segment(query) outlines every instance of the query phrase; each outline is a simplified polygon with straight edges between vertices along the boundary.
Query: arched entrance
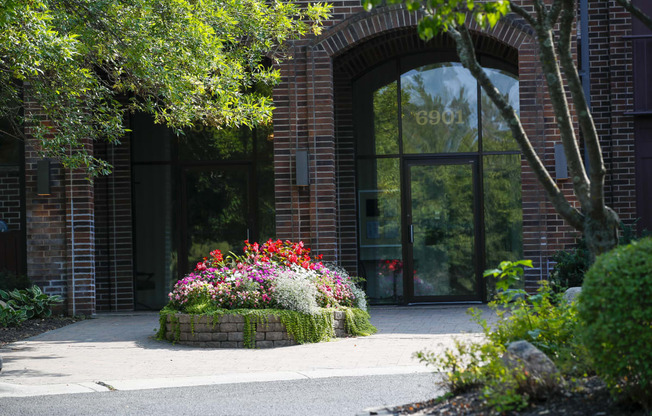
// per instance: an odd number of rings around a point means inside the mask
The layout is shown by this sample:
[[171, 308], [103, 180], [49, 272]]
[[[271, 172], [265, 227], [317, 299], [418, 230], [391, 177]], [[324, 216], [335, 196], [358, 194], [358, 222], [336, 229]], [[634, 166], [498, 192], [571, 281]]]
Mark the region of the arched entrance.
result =
[[[368, 295], [373, 303], [389, 303], [479, 301], [486, 299], [486, 287], [481, 275], [486, 267], [503, 260], [521, 258], [522, 247], [521, 157], [508, 128], [469, 72], [459, 64], [448, 40], [442, 36], [429, 44], [419, 41], [413, 33], [393, 34], [359, 47], [342, 60], [342, 67], [357, 67], [372, 54], [377, 61], [351, 78], [352, 141], [355, 149], [355, 198], [358, 270], [366, 280]], [[497, 59], [496, 53], [484, 53], [479, 59], [501, 92], [507, 95], [516, 109], [519, 104], [518, 70], [514, 59]], [[513, 57], [504, 45], [489, 44], [489, 52], [502, 51]], [[343, 104], [343, 93], [335, 103]], [[387, 51], [396, 51], [388, 57]]]

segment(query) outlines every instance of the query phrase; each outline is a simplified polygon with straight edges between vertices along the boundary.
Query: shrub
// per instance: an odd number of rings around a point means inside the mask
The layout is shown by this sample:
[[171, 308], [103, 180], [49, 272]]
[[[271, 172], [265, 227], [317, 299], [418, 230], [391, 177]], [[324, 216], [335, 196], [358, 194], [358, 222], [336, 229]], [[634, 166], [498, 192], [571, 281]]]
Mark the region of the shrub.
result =
[[25, 310], [19, 308], [13, 300], [4, 301], [0, 300], [0, 327], [18, 326], [27, 319], [27, 315]]
[[582, 286], [584, 276], [590, 265], [590, 253], [587, 248], [585, 239], [582, 237], [578, 239], [576, 248], [570, 251], [557, 251], [551, 258], [555, 263], [553, 269], [550, 273], [549, 277], [552, 288], [559, 293], [570, 287], [575, 287]]
[[39, 287], [35, 285], [30, 288], [20, 290], [16, 289], [8, 292], [0, 289], [0, 299], [9, 304], [15, 309], [19, 309], [24, 311], [27, 319], [40, 318], [50, 317], [52, 313], [51, 306], [62, 301], [61, 297], [57, 295], [51, 296], [43, 293]]
[[444, 383], [457, 394], [478, 387], [483, 398], [491, 408], [500, 413], [525, 408], [530, 398], [520, 387], [524, 385], [525, 373], [508, 369], [501, 358], [509, 343], [520, 340], [526, 340], [536, 346], [558, 365], [563, 374], [570, 375], [583, 374], [588, 368], [586, 353], [575, 335], [578, 325], [575, 305], [559, 301], [559, 295], [554, 293], [547, 282], [542, 282], [536, 294], [530, 295], [522, 289], [513, 289], [519, 286], [525, 267], [532, 267], [531, 261], [524, 261], [502, 262], [498, 269], [485, 271], [485, 277], [496, 277], [497, 295], [489, 305], [499, 318], [494, 326], [490, 326], [477, 309], [469, 309], [472, 319], [482, 326], [487, 343], [463, 343], [456, 341], [455, 348], [446, 350], [442, 355], [426, 351], [416, 352], [416, 357], [444, 374]]
[[579, 315], [583, 326], [582, 336], [584, 344], [592, 357], [596, 371], [612, 390], [615, 393], [622, 393], [640, 403], [648, 410], [652, 410], [652, 345], [652, 262], [652, 238], [646, 238], [625, 246], [621, 246], [598, 257], [595, 263], [586, 274], [583, 289], [578, 302]]

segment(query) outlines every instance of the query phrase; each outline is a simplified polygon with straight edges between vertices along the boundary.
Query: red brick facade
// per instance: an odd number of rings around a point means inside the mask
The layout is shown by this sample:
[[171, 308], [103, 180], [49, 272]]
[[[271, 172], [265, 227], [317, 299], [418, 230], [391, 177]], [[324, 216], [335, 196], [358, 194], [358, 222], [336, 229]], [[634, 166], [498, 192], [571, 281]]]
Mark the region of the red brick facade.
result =
[[[370, 13], [364, 12], [357, 1], [334, 2], [334, 17], [320, 38], [295, 43], [293, 50], [294, 59], [284, 62], [281, 67], [283, 79], [274, 96], [277, 109], [274, 116], [276, 181], [277, 233], [280, 238], [301, 239], [355, 273], [358, 265], [355, 178], [355, 151], [351, 91], [352, 79], [384, 60], [413, 51], [446, 47], [446, 40], [436, 39], [427, 44], [416, 39], [415, 30], [418, 16], [397, 6], [379, 8]], [[626, 223], [636, 218], [632, 117], [625, 114], [632, 106], [631, 48], [624, 36], [631, 33], [631, 17], [611, 1], [592, 1], [590, 13], [591, 88], [594, 115], [604, 147], [606, 164], [609, 170], [607, 203], [614, 208]], [[554, 146], [559, 136], [538, 60], [538, 52], [528, 28], [517, 19], [506, 19], [489, 33], [477, 33], [477, 47], [498, 58], [512, 54], [518, 55], [522, 123], [545, 163], [554, 172]], [[534, 288], [538, 279], [547, 276], [550, 267], [549, 254], [574, 244], [577, 233], [563, 222], [543, 195], [541, 188], [527, 164], [522, 164], [522, 188], [524, 225], [524, 256], [534, 261], [536, 269], [529, 278], [528, 287]], [[311, 185], [307, 190], [293, 185], [293, 157], [295, 149], [307, 149], [311, 157], [310, 171]], [[558, 184], [569, 196], [573, 188], [569, 179], [558, 180]]]
[[[356, 164], [352, 81], [379, 63], [408, 52], [451, 48], [450, 40], [441, 36], [426, 44], [414, 34], [418, 16], [397, 6], [379, 8], [370, 13], [363, 11], [358, 0], [333, 1], [333, 18], [327, 22], [321, 36], [296, 42], [290, 51], [294, 58], [281, 64], [282, 83], [274, 90], [274, 150], [276, 229], [278, 238], [303, 241], [328, 260], [339, 263], [353, 273], [358, 271], [358, 236], [356, 188]], [[65, 296], [67, 312], [91, 314], [102, 311], [130, 310], [134, 308], [134, 267], [132, 201], [132, 167], [129, 140], [117, 146], [95, 144], [94, 154], [113, 163], [114, 173], [91, 184], [78, 172], [70, 172], [53, 162], [51, 173], [51, 196], [36, 195], [36, 164], [40, 157], [29, 140], [24, 146], [24, 187], [21, 192], [20, 168], [0, 168], [0, 217], [9, 224], [10, 229], [24, 231], [27, 275], [48, 293]], [[636, 206], [636, 182], [635, 129], [649, 129], [649, 118], [636, 122], [631, 112], [634, 107], [633, 63], [631, 17], [615, 5], [615, 0], [591, 0], [589, 46], [591, 60], [591, 106], [602, 142], [607, 170], [607, 202], [627, 223], [641, 215]], [[517, 19], [508, 18], [489, 33], [479, 33], [472, 24], [478, 49], [493, 57], [517, 62], [520, 85], [520, 112], [523, 125], [547, 165], [554, 172], [554, 148], [558, 134], [530, 29]], [[550, 253], [574, 244], [576, 233], [565, 225], [548, 202], [529, 167], [522, 162], [523, 242], [524, 256], [534, 261], [535, 269], [528, 278], [527, 287], [533, 289], [538, 279], [548, 275]], [[302, 188], [295, 185], [294, 159], [296, 150], [308, 150], [310, 185]], [[558, 184], [570, 195], [570, 180], [560, 180]]]

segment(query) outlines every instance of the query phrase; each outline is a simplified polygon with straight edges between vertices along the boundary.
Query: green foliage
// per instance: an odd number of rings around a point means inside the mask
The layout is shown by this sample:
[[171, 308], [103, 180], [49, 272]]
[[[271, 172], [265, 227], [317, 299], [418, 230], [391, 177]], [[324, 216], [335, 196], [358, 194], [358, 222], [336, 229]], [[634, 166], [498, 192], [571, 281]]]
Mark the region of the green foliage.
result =
[[16, 289], [25, 289], [32, 286], [30, 279], [25, 275], [16, 275], [15, 273], [5, 270], [0, 272], [0, 290], [8, 291]]
[[417, 0], [364, 0], [363, 4], [368, 10], [386, 4], [405, 4], [409, 11], [425, 11], [425, 16], [418, 22], [418, 32], [423, 39], [430, 39], [438, 33], [447, 31], [452, 28], [465, 24], [468, 13], [480, 27], [488, 29], [494, 27], [499, 20], [510, 12], [510, 1], [502, 0], [484, 2], [473, 0], [432, 0], [425, 2]]
[[559, 251], [551, 257], [555, 264], [549, 276], [552, 288], [556, 291], [560, 293], [570, 287], [582, 286], [584, 276], [590, 265], [591, 255], [587, 247], [585, 237], [580, 237], [577, 242], [577, 246], [572, 251]]
[[643, 405], [648, 411], [652, 409], [652, 348], [652, 303], [652, 237], [648, 237], [626, 246], [621, 246], [598, 257], [585, 276], [583, 288], [578, 304], [579, 316], [583, 324], [582, 339], [593, 360], [596, 371], [615, 393], [622, 393]]
[[26, 311], [17, 306], [15, 300], [10, 300], [6, 301], [0, 300], [0, 327], [18, 326], [27, 319], [27, 315]]
[[377, 329], [371, 324], [369, 313], [365, 310], [357, 308], [344, 308], [345, 315], [347, 332], [352, 335], [357, 336], [366, 336], [371, 335], [377, 332]]
[[[269, 316], [276, 316], [285, 327], [289, 335], [299, 344], [327, 341], [335, 336], [334, 327], [334, 315], [335, 309], [327, 308], [321, 308], [317, 314], [306, 314], [291, 310], [269, 309], [217, 309], [213, 308], [203, 308], [201, 315], [211, 317], [213, 324], [217, 324], [223, 315], [239, 315], [244, 317], [245, 323], [243, 332], [244, 346], [248, 348], [255, 348], [256, 331], [258, 326], [267, 324]], [[367, 312], [356, 308], [343, 308], [346, 315], [347, 329], [348, 333], [355, 336], [365, 336], [376, 332], [376, 328], [369, 322], [369, 316]], [[180, 312], [167, 305], [160, 311], [159, 326], [156, 336], [158, 340], [166, 340], [166, 327], [169, 316], [174, 329], [173, 343], [180, 339], [180, 325], [177, 316]], [[200, 314], [191, 314], [191, 325], [194, 320]]]
[[457, 394], [477, 387], [484, 400], [495, 411], [500, 413], [522, 409], [528, 405], [530, 399], [520, 386], [527, 385], [527, 375], [523, 371], [509, 369], [501, 359], [508, 345], [514, 341], [525, 340], [536, 346], [557, 364], [564, 375], [584, 374], [589, 368], [586, 352], [575, 335], [578, 330], [578, 321], [575, 305], [562, 302], [546, 282], [542, 282], [536, 294], [530, 295], [522, 289], [515, 289], [524, 274], [524, 267], [532, 267], [532, 262], [527, 260], [501, 262], [499, 268], [485, 271], [485, 277], [496, 277], [497, 296], [489, 305], [498, 317], [496, 324], [491, 327], [476, 308], [468, 310], [473, 320], [483, 327], [486, 343], [467, 343], [455, 342], [455, 348], [447, 350], [441, 355], [426, 351], [415, 353], [416, 357], [445, 375], [445, 384]]
[[[330, 6], [317, 3], [303, 8], [291, 2], [266, 2], [262, 0], [228, 0], [219, 2], [204, 0], [6, 0], [0, 10], [0, 52], [3, 70], [0, 74], [0, 118], [9, 118], [14, 125], [13, 134], [19, 140], [24, 124], [31, 127], [30, 133], [40, 140], [41, 150], [47, 155], [58, 158], [68, 167], [85, 168], [90, 176], [109, 173], [110, 167], [106, 162], [93, 157], [87, 139], [117, 142], [125, 133], [123, 118], [126, 112], [143, 111], [152, 114], [158, 123], [165, 124], [181, 133], [183, 129], [200, 124], [217, 127], [226, 126], [253, 125], [269, 122], [273, 107], [267, 95], [258, 93], [246, 94], [256, 82], [273, 86], [279, 79], [278, 70], [261, 64], [265, 56], [280, 58], [287, 42], [311, 31], [319, 33], [321, 21], [327, 17]], [[39, 105], [39, 109], [27, 107], [24, 112], [22, 88], [27, 85], [29, 89], [27, 96]]]
[[43, 293], [39, 287], [35, 285], [30, 288], [20, 290], [16, 289], [8, 292], [0, 289], [0, 299], [8, 304], [11, 303], [12, 307], [24, 311], [27, 319], [41, 318], [50, 317], [52, 313], [51, 306], [62, 301], [61, 297], [57, 295], [51, 296]]

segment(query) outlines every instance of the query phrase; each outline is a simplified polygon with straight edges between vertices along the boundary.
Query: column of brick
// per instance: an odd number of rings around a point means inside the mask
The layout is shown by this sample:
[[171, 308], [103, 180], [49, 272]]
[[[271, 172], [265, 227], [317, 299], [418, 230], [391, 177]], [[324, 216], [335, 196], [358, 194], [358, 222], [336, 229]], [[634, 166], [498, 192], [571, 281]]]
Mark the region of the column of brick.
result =
[[[95, 218], [94, 209], [95, 205], [93, 184], [87, 180], [87, 174], [82, 170], [65, 169], [63, 185], [65, 190], [66, 236], [67, 248], [67, 274], [68, 314], [77, 314], [94, 315], [96, 311], [95, 262]], [[86, 140], [82, 145], [92, 149], [93, 144], [91, 140]]]
[[330, 58], [321, 46], [307, 49], [307, 64], [306, 73], [307, 77], [308, 121], [308, 146], [311, 156], [311, 214], [310, 219], [311, 225], [312, 247], [330, 261], [336, 261], [337, 247], [337, 206], [335, 160], [335, 152], [333, 82], [332, 63]]

